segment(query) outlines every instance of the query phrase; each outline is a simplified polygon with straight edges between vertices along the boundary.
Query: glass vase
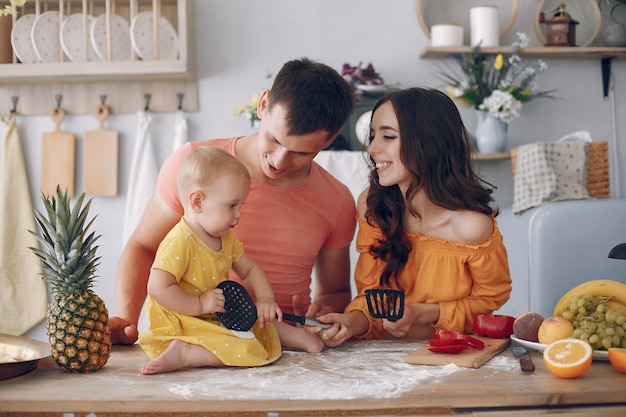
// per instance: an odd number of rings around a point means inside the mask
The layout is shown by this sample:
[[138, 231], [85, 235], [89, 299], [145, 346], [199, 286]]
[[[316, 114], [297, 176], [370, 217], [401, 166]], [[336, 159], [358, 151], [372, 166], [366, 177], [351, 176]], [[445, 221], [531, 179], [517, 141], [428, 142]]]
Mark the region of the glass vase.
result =
[[481, 153], [500, 153], [506, 150], [508, 141], [507, 132], [507, 124], [500, 119], [492, 116], [487, 112], [483, 111], [476, 111], [477, 121], [474, 140], [476, 145], [477, 151]]

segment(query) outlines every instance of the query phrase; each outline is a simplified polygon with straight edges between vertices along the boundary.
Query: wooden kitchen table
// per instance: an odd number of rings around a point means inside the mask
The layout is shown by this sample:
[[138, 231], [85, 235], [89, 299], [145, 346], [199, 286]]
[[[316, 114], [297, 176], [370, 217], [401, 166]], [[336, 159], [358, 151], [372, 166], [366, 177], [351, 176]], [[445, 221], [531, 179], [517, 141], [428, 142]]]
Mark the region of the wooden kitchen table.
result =
[[606, 361], [594, 361], [591, 368], [583, 377], [572, 380], [558, 379], [545, 368], [539, 352], [530, 352], [537, 369], [532, 373], [523, 373], [509, 347], [478, 369], [464, 368], [452, 364], [443, 366], [413, 365], [404, 362], [404, 356], [422, 346], [423, 342], [374, 341], [351, 343], [316, 354], [288, 351], [274, 364], [257, 368], [202, 368], [149, 376], [140, 375], [138, 369], [147, 362], [147, 355], [137, 346], [115, 346], [111, 357], [105, 367], [91, 374], [72, 374], [61, 371], [50, 358], [43, 359], [33, 372], [0, 382], [0, 415], [79, 417], [134, 416], [307, 416], [442, 415], [460, 413], [475, 415], [509, 415], [522, 416], [548, 413], [579, 416], [626, 415], [626, 375], [616, 371]]

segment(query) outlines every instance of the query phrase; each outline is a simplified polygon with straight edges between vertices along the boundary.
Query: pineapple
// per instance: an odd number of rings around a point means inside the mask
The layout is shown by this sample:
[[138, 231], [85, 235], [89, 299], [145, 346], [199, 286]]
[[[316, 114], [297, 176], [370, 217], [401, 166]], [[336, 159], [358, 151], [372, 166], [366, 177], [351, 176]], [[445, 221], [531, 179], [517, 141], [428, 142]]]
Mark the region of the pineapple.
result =
[[35, 218], [40, 233], [30, 231], [41, 243], [42, 249], [30, 248], [39, 259], [42, 265], [44, 279], [48, 284], [54, 299], [49, 305], [46, 320], [46, 328], [53, 357], [59, 367], [68, 371], [85, 373], [94, 371], [104, 366], [110, 356], [111, 342], [108, 311], [104, 302], [92, 290], [95, 274], [100, 258], [96, 256], [97, 247], [93, 244], [100, 238], [93, 232], [87, 236], [87, 232], [95, 219], [86, 224], [89, 209], [91, 205], [91, 199], [83, 206], [84, 192], [77, 200], [72, 210], [67, 190], [64, 194], [58, 186], [55, 196], [48, 197], [42, 194], [42, 198], [47, 216], [35, 209]]

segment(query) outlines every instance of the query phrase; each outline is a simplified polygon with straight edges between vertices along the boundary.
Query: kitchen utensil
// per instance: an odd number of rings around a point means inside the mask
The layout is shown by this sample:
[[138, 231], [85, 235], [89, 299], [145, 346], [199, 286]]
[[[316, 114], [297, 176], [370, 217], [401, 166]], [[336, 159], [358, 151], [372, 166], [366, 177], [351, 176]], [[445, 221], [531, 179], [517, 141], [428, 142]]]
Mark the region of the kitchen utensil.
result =
[[49, 344], [40, 341], [24, 337], [5, 334], [0, 334], [0, 380], [9, 379], [24, 374], [33, 370], [38, 366], [38, 361], [51, 355]]
[[218, 284], [216, 287], [222, 289], [225, 297], [225, 313], [216, 313], [216, 315], [223, 326], [230, 330], [241, 331], [247, 331], [252, 328], [257, 319], [257, 314], [256, 307], [252, 299], [244, 287], [235, 281], [227, 280]]
[[85, 133], [84, 156], [84, 189], [86, 194], [98, 196], [112, 197], [117, 195], [118, 189], [118, 132], [104, 129], [103, 124], [109, 113], [109, 108], [103, 104], [95, 107], [93, 113], [94, 117], [99, 121], [99, 128], [94, 131], [88, 131]]
[[428, 350], [431, 346], [427, 343], [405, 356], [404, 361], [405, 363], [421, 365], [446, 365], [453, 363], [460, 367], [474, 368], [478, 368], [508, 347], [510, 343], [510, 339], [494, 339], [472, 336], [484, 342], [485, 346], [483, 349], [476, 349], [470, 346], [467, 347], [458, 353], [434, 353]]
[[365, 293], [369, 314], [374, 318], [382, 318], [394, 322], [401, 318], [402, 318], [404, 310], [404, 292], [399, 290], [387, 289], [367, 289]]
[[[222, 289], [226, 300], [225, 305], [226, 313], [215, 313], [223, 326], [231, 330], [246, 331], [252, 328], [257, 319], [257, 312], [254, 302], [245, 288], [240, 284], [234, 281], [227, 280], [220, 283], [217, 287]], [[321, 323], [317, 320], [310, 318], [287, 313], [283, 313], [283, 319], [301, 324], [307, 326], [320, 327], [326, 329], [333, 325]]]
[[521, 368], [523, 372], [533, 372], [535, 369], [534, 363], [528, 354], [528, 351], [522, 346], [516, 346], [512, 348], [513, 355], [519, 359]]
[[297, 323], [299, 323], [305, 326], [316, 327], [320, 327], [324, 329], [328, 329], [328, 328], [332, 327], [332, 324], [321, 323], [321, 322], [315, 319], [303, 316], [300, 316], [287, 313], [283, 313], [283, 319], [286, 320]]
[[46, 195], [53, 195], [58, 185], [63, 190], [67, 189], [69, 197], [74, 195], [75, 143], [75, 138], [73, 134], [69, 133], [65, 133], [60, 130], [60, 125], [65, 116], [65, 112], [61, 108], [57, 107], [51, 112], [51, 117], [56, 126], [55, 131], [42, 134], [41, 183], [41, 191]]

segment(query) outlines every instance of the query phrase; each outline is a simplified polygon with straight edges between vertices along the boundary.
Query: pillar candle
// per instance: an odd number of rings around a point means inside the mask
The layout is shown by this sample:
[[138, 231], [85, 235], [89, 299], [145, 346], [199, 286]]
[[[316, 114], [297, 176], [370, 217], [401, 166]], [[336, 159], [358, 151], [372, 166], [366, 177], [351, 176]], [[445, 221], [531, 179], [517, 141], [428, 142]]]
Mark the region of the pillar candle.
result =
[[499, 32], [499, 27], [498, 8], [495, 6], [478, 6], [470, 8], [470, 20], [471, 46], [477, 46], [479, 43], [481, 47], [495, 47], [499, 46], [500, 33]]

